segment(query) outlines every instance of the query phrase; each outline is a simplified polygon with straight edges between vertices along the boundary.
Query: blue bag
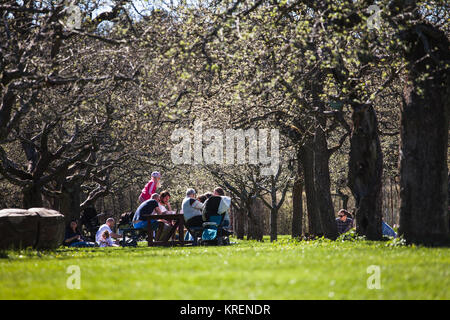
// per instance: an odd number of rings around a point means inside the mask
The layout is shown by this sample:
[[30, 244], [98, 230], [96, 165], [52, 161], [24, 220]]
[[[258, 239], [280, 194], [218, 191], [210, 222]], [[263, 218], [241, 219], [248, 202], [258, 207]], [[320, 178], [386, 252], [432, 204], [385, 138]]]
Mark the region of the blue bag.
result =
[[194, 240], [193, 236], [191, 235], [189, 231], [187, 231], [185, 235], [185, 236], [184, 240], [186, 241], [190, 241]]
[[214, 228], [205, 228], [202, 234], [202, 240], [204, 241], [208, 241], [215, 240], [217, 236], [217, 228], [213, 229]]
[[[203, 223], [203, 227], [204, 229], [202, 235], [202, 240], [207, 241], [215, 240], [217, 236], [218, 225], [217, 222], [213, 221], [215, 222], [207, 222]], [[218, 219], [213, 219], [216, 217], [210, 220], [216, 220]]]

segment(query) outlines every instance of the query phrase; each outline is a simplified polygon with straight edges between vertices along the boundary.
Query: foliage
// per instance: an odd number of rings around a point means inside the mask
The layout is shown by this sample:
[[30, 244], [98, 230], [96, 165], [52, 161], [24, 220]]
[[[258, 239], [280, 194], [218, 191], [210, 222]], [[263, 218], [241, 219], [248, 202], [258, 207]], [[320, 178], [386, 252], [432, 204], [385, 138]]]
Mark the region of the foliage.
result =
[[338, 237], [337, 241], [342, 241], [340, 242], [347, 241], [352, 241], [352, 242], [360, 240], [364, 240], [366, 239], [365, 236], [362, 236], [357, 234], [355, 229], [352, 228], [352, 229], [342, 234]]

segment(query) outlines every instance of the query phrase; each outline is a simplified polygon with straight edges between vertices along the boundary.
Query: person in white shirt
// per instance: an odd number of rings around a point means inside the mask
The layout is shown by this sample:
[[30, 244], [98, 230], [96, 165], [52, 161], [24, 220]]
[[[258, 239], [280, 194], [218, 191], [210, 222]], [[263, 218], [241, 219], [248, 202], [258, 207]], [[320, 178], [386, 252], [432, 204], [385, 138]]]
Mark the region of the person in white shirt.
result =
[[113, 242], [112, 238], [111, 238], [109, 233], [108, 230], [104, 230], [104, 231], [101, 236], [99, 240], [99, 246], [102, 247], [112, 247], [117, 246], [115, 247], [119, 246]]
[[166, 189], [165, 191], [163, 191], [159, 194], [159, 198], [158, 200], [160, 208], [162, 212], [166, 212], [166, 214], [171, 214], [169, 213], [173, 211], [172, 210], [169, 202], [170, 200], [171, 195], [170, 194]]
[[203, 223], [202, 212], [203, 207], [203, 203], [202, 203], [195, 198], [196, 194], [195, 189], [188, 189], [186, 193], [186, 198], [183, 200], [182, 205], [183, 212], [185, 223], [188, 228], [195, 227], [202, 227]]
[[113, 228], [115, 224], [115, 220], [113, 218], [109, 218], [105, 221], [107, 222], [101, 226], [100, 227], [96, 234], [96, 241], [100, 246], [100, 242], [103, 234], [106, 229], [111, 237], [117, 239], [122, 238], [122, 236], [113, 232], [112, 229]]
[[[169, 202], [170, 198], [170, 194], [166, 189], [159, 194], [159, 198], [157, 199], [159, 207], [161, 214], [171, 214], [175, 213], [171, 210], [171, 207]], [[173, 221], [168, 221], [164, 219], [159, 219], [158, 221], [160, 224], [158, 230], [156, 234], [156, 239], [159, 240], [167, 240], [167, 238], [173, 224]]]

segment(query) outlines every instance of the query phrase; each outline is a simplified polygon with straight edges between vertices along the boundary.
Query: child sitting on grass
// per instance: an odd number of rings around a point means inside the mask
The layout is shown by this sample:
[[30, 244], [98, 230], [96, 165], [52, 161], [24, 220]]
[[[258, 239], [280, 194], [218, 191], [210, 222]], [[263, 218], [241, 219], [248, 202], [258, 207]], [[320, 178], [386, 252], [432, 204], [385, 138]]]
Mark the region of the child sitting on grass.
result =
[[112, 238], [111, 238], [108, 230], [105, 230], [102, 234], [101, 238], [99, 240], [99, 246], [102, 247], [108, 247], [119, 246], [115, 244], [114, 245]]

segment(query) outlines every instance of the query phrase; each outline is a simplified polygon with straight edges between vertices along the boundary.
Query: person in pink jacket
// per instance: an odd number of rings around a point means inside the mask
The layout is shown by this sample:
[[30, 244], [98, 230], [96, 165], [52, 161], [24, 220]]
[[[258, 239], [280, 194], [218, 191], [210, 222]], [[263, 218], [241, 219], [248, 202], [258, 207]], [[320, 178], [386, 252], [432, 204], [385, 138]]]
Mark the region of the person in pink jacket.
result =
[[157, 186], [158, 188], [159, 186], [159, 182], [161, 177], [161, 173], [154, 171], [151, 176], [151, 180], [146, 184], [141, 193], [139, 197], [139, 202], [141, 203], [145, 201], [150, 199], [152, 194], [156, 193]]

